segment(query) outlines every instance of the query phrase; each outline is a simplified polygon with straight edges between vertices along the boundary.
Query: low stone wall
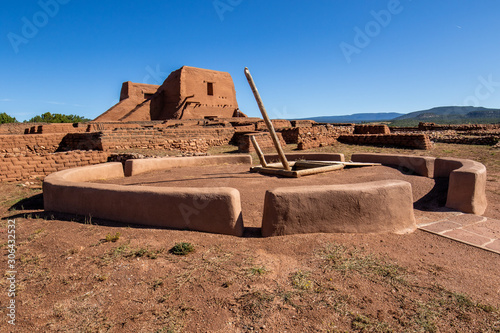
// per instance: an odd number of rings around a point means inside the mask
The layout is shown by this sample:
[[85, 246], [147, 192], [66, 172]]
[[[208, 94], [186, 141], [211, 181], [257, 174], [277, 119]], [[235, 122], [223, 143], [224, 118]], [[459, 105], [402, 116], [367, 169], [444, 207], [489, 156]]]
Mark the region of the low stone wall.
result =
[[490, 130], [500, 129], [500, 124], [471, 124], [449, 125], [442, 125], [431, 123], [420, 122], [418, 126], [418, 130], [423, 131], [439, 131], [446, 130], [467, 131]]
[[337, 142], [337, 138], [342, 134], [351, 134], [354, 129], [352, 126], [342, 126], [320, 125], [309, 127], [301, 127], [284, 129], [279, 132], [283, 135], [284, 140], [289, 144], [294, 143], [298, 144], [298, 150], [304, 150], [333, 144]]
[[102, 132], [101, 139], [103, 150], [114, 149], [144, 148], [153, 149], [158, 149], [177, 150], [197, 152], [206, 152], [210, 147], [228, 144], [232, 138], [235, 132], [234, 128], [219, 128], [189, 127], [185, 129], [181, 128], [143, 128], [121, 129]]
[[433, 132], [428, 133], [431, 140], [435, 142], [447, 143], [458, 144], [481, 145], [493, 145], [497, 144], [500, 140], [500, 133], [470, 133], [476, 136], [470, 135], [465, 136], [458, 134], [453, 130], [453, 133]]
[[178, 229], [184, 229], [240, 236], [244, 233], [239, 190], [229, 188], [171, 188], [136, 186], [125, 186], [106, 184], [98, 184], [86, 183], [98, 179], [123, 177], [122, 163], [116, 162], [91, 167], [77, 168], [54, 173], [46, 177], [43, 185], [44, 201], [44, 207], [46, 211], [50, 211], [91, 216], [120, 222]]
[[292, 127], [312, 127], [315, 123], [316, 125], [316, 121], [312, 120], [292, 120], [291, 123]]
[[434, 174], [434, 178], [443, 177], [449, 177], [449, 183], [447, 196], [446, 207], [458, 210], [467, 213], [471, 213], [479, 215], [483, 214], [487, 207], [486, 188], [486, 181], [487, 177], [486, 168], [483, 164], [471, 160], [448, 158], [439, 158], [435, 160]]
[[355, 125], [354, 130], [354, 134], [390, 134], [391, 132], [388, 126], [386, 125]]
[[415, 149], [422, 149], [427, 150], [432, 148], [432, 144], [427, 135], [423, 134], [360, 134], [358, 135], [341, 135], [338, 139], [338, 141], [346, 144], [365, 145], [388, 146], [401, 147]]
[[106, 162], [110, 153], [99, 151], [72, 151], [66, 152], [41, 155], [37, 154], [0, 154], [0, 182], [18, 181], [37, 178], [42, 178], [51, 173], [62, 170], [79, 166], [91, 165]]
[[410, 183], [397, 180], [386, 180], [373, 182], [343, 185], [310, 186], [279, 188], [266, 192], [262, 225], [262, 236], [269, 236], [287, 235], [301, 233], [315, 233], [319, 232], [334, 233], [372, 233], [389, 232], [402, 233], [411, 232], [417, 229], [413, 211], [413, 199]]
[[54, 153], [59, 147], [60, 143], [65, 135], [65, 134], [61, 133], [57, 134], [23, 135], [0, 135], [0, 153], [30, 153], [34, 152], [41, 153]]
[[[288, 128], [292, 127], [291, 122], [287, 120], [277, 119], [272, 119], [271, 121], [275, 130], [283, 129], [284, 128]], [[261, 120], [255, 123], [255, 130], [260, 131], [267, 131], [268, 129], [264, 121], [262, 120]]]
[[25, 134], [40, 134], [61, 133], [69, 133], [86, 132], [88, 128], [88, 123], [55, 123], [53, 124], [37, 124], [26, 128]]
[[[238, 152], [245, 153], [254, 152], [255, 150], [252, 143], [250, 138], [252, 135], [255, 136], [256, 140], [260, 147], [263, 152], [270, 151], [275, 151], [274, 144], [271, 137], [269, 133], [265, 132], [256, 132], [254, 133], [248, 133], [240, 135], [238, 141]], [[283, 139], [281, 133], [276, 133], [280, 142], [283, 147], [286, 143]]]
[[11, 135], [19, 135], [26, 134], [26, 132], [29, 132], [29, 129], [34, 126], [38, 126], [46, 123], [7, 123], [5, 124], [0, 124], [0, 135], [10, 134]]

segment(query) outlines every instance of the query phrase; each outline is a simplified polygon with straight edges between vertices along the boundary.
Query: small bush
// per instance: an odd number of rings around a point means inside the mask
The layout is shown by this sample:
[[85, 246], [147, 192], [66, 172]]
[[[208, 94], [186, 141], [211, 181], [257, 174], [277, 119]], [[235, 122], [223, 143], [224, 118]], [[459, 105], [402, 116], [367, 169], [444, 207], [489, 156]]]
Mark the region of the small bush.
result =
[[190, 243], [186, 242], [180, 242], [182, 243], [177, 243], [168, 251], [172, 254], [177, 255], [186, 255], [192, 252], [194, 252], [194, 245]]
[[105, 238], [105, 242], [117, 242], [119, 239], [121, 235], [118, 231], [115, 235], [109, 234], [107, 234]]

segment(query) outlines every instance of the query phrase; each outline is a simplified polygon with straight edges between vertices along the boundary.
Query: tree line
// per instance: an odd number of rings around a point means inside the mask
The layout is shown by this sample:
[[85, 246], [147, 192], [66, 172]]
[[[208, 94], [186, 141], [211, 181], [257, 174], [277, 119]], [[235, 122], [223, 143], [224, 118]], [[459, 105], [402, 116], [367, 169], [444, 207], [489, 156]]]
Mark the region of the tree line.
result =
[[[49, 111], [41, 115], [38, 115], [24, 122], [25, 123], [39, 122], [46, 123], [71, 123], [86, 122], [91, 120], [82, 116], [74, 115], [68, 115], [60, 114], [56, 113], [52, 114]], [[11, 116], [4, 112], [0, 114], [0, 124], [11, 123], [19, 123], [16, 118]]]

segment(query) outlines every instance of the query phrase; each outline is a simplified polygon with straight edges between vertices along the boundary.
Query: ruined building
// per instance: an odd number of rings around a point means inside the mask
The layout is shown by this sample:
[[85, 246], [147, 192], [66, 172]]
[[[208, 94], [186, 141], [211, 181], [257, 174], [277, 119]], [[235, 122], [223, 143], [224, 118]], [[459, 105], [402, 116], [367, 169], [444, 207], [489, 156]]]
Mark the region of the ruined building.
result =
[[171, 73], [161, 86], [128, 82], [123, 83], [119, 102], [93, 121], [100, 122], [117, 122], [163, 120], [172, 119], [201, 119], [215, 117], [221, 118], [246, 117], [238, 108], [233, 80], [229, 73], [185, 66]]

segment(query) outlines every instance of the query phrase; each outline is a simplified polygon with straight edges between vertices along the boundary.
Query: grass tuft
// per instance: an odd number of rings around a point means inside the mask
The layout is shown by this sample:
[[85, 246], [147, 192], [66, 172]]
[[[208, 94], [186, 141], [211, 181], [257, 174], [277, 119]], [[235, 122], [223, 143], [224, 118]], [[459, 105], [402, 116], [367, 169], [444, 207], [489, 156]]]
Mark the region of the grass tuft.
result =
[[309, 278], [310, 276], [310, 272], [304, 272], [300, 270], [298, 271], [297, 271], [291, 275], [291, 281], [293, 286], [298, 289], [303, 290], [310, 290], [312, 287], [312, 282]]
[[168, 251], [172, 254], [177, 255], [187, 255], [195, 251], [194, 245], [190, 243], [186, 242], [180, 242], [182, 243], [177, 243]]
[[119, 239], [121, 235], [120, 232], [118, 232], [113, 235], [110, 233], [107, 234], [103, 242], [117, 242]]
[[263, 266], [259, 267], [253, 267], [249, 269], [249, 275], [256, 276], [261, 276], [267, 273], [269, 271]]

